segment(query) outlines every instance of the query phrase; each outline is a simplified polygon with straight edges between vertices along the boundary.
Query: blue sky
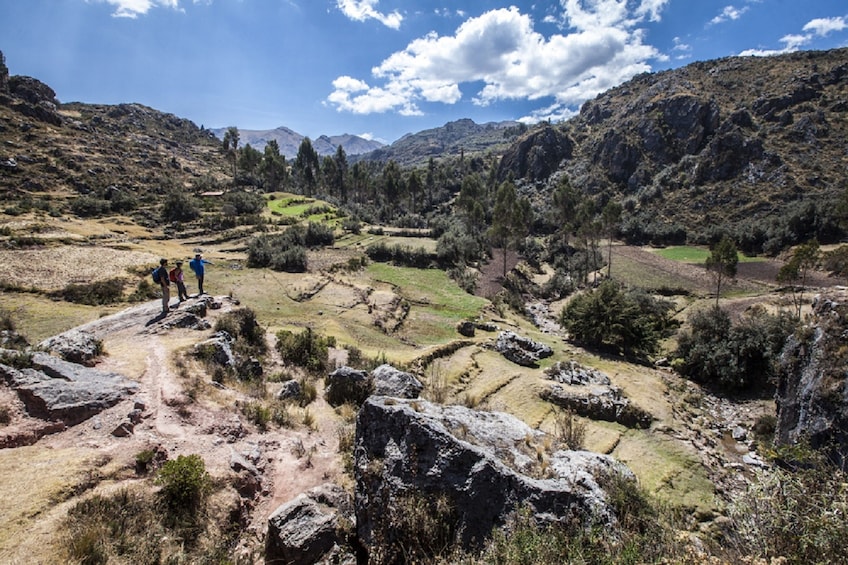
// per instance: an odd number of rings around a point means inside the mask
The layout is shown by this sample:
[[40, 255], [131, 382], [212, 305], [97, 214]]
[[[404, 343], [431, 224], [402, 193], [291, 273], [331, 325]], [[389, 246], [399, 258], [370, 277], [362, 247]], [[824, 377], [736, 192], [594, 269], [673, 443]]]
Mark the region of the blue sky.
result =
[[544, 2], [477, 0], [0, 0], [0, 49], [12, 74], [36, 77], [54, 88], [60, 101], [111, 104], [137, 102], [211, 128], [234, 126], [244, 129], [271, 129], [283, 125], [310, 137], [351, 133], [389, 143], [404, 135], [466, 117], [480, 123], [513, 119], [529, 122], [566, 119], [578, 111], [581, 103], [641, 72], [664, 70], [697, 61], [735, 55], [765, 55], [805, 49], [828, 49], [848, 46], [848, 3], [841, 0], [565, 0]]

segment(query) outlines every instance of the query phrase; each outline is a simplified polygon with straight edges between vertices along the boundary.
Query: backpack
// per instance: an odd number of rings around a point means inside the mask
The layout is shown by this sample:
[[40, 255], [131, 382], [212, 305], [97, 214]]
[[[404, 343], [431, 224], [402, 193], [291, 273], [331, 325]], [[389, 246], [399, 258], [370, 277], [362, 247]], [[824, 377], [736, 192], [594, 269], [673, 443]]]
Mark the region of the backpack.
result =
[[169, 271], [169, 277], [170, 281], [175, 282], [177, 282], [176, 271], [176, 269], [171, 269], [173, 270]]
[[155, 268], [152, 272], [152, 278], [154, 283], [157, 284], [161, 284], [161, 277], [160, 268]]

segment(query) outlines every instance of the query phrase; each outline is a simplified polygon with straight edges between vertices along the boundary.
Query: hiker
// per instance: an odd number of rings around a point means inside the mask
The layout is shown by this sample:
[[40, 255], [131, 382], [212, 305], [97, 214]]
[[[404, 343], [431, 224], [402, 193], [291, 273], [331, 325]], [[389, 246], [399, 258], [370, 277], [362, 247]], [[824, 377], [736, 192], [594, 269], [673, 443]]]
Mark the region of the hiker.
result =
[[194, 259], [189, 262], [189, 266], [195, 274], [197, 278], [199, 291], [198, 296], [204, 294], [203, 286], [205, 270], [205, 264], [212, 264], [212, 263], [203, 259], [200, 253], [197, 253]]
[[154, 273], [154, 279], [158, 279], [162, 294], [162, 314], [165, 315], [169, 313], [170, 287], [169, 275], [167, 267], [167, 259], [163, 258], [160, 261], [160, 266]]
[[169, 273], [169, 280], [177, 285], [179, 302], [181, 303], [189, 298], [186, 287], [184, 283], [184, 273], [182, 269], [182, 261], [177, 261], [174, 268]]

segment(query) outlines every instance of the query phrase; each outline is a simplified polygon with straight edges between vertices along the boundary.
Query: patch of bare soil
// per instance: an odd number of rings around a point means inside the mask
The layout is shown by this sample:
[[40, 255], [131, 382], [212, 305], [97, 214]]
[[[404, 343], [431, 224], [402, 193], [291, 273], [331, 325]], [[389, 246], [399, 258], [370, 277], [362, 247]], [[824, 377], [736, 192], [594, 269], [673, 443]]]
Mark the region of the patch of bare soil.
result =
[[[133, 471], [138, 453], [161, 445], [172, 459], [180, 455], [200, 454], [211, 476], [227, 480], [235, 475], [230, 463], [235, 456], [251, 461], [260, 472], [261, 488], [256, 498], [249, 501], [252, 511], [244, 539], [252, 539], [258, 556], [268, 517], [279, 505], [307, 489], [327, 481], [343, 482], [337, 438], [338, 417], [320, 396], [309, 406], [311, 425], [304, 425], [305, 413], [294, 408], [292, 428], [278, 428], [272, 424], [267, 431], [260, 431], [239, 412], [238, 405], [255, 399], [239, 388], [213, 386], [211, 378], [183, 354], [212, 332], [173, 327], [168, 323], [179, 318], [179, 309], [160, 319], [158, 300], [95, 321], [83, 327], [103, 341], [106, 353], [96, 368], [116, 372], [140, 383], [138, 394], [75, 426], [45, 435], [34, 446], [0, 450], [0, 468], [12, 460], [25, 467], [29, 457], [38, 470], [3, 476], [4, 507], [13, 508], [24, 504], [31, 509], [24, 517], [16, 513], [0, 513], [0, 529], [8, 534], [0, 537], [0, 563], [57, 563], [56, 533], [69, 505], [55, 505], [57, 492], [94, 492], [110, 483], [137, 480]], [[6, 438], [31, 433], [41, 422], [16, 409], [9, 424], [0, 428]], [[142, 408], [142, 418], [128, 437], [112, 435], [134, 408]], [[54, 466], [37, 463], [52, 453], [59, 454], [79, 467], [79, 477], [66, 477], [67, 464]], [[33, 493], [27, 486], [33, 471], [39, 473], [39, 481], [56, 486]], [[211, 321], [235, 306], [223, 296], [221, 310], [208, 310]], [[87, 476], [85, 488], [74, 483]], [[27, 499], [16, 500], [15, 492]], [[4, 399], [10, 393], [3, 387]]]
[[[502, 249], [494, 249], [492, 259], [481, 265], [479, 269], [480, 275], [477, 282], [475, 295], [490, 299], [503, 290], [504, 254]], [[513, 250], [508, 250], [506, 256], [506, 272], [508, 273], [519, 263], [519, 255]]]

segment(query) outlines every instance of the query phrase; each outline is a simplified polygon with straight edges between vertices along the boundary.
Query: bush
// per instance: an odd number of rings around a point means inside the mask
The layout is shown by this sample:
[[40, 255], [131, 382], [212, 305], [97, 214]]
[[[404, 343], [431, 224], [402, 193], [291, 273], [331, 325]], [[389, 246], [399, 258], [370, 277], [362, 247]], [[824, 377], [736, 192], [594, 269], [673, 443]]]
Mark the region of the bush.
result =
[[397, 265], [418, 268], [425, 268], [429, 266], [433, 260], [433, 256], [422, 247], [416, 249], [406, 246], [398, 244], [390, 246], [382, 242], [367, 246], [366, 253], [371, 260], [378, 262], [391, 262]]
[[162, 219], [167, 222], [184, 222], [191, 221], [200, 217], [200, 206], [196, 199], [182, 190], [174, 189], [169, 192], [163, 205], [162, 214]]
[[52, 296], [74, 303], [89, 305], [105, 305], [119, 302], [123, 300], [124, 280], [119, 278], [112, 278], [104, 280], [81, 284], [69, 284], [62, 290], [52, 293]]
[[767, 385], [776, 375], [776, 361], [786, 339], [794, 330], [796, 323], [788, 314], [771, 315], [757, 310], [733, 326], [728, 313], [718, 308], [710, 308], [695, 313], [690, 320], [691, 328], [679, 336], [676, 356], [682, 360], [675, 365], [679, 372], [692, 380], [727, 390], [751, 390]]
[[[848, 477], [844, 471], [830, 464], [817, 453], [806, 453], [794, 470], [775, 468], [770, 472], [761, 474], [742, 496], [738, 497], [730, 507], [731, 527], [728, 533], [730, 544], [739, 554], [769, 560], [785, 559], [789, 564], [834, 563], [844, 562], [848, 546], [848, 521], [844, 520], [848, 512], [848, 490], [845, 485]], [[796, 454], [805, 450], [795, 449]]]
[[672, 307], [670, 302], [655, 298], [640, 290], [626, 290], [616, 281], [606, 280], [596, 290], [576, 296], [562, 311], [560, 318], [561, 323], [576, 341], [592, 346], [613, 348], [627, 355], [645, 356], [655, 354], [658, 349], [660, 339], [668, 335], [674, 324], [669, 314]]
[[172, 509], [177, 510], [197, 508], [207, 495], [211, 487], [211, 479], [206, 471], [203, 459], [196, 454], [186, 456], [180, 455], [176, 459], [165, 462], [157, 476], [157, 482], [162, 485], [161, 494], [165, 503]]
[[268, 267], [276, 271], [293, 272], [305, 272], [307, 268], [307, 260], [305, 248], [305, 230], [294, 225], [282, 234], [271, 236], [262, 235], [254, 238], [248, 243], [248, 266], [255, 268]]
[[97, 217], [111, 212], [111, 203], [107, 200], [88, 195], [78, 197], [71, 202], [70, 208], [73, 213], [80, 217]]
[[329, 366], [328, 349], [336, 344], [333, 337], [324, 337], [315, 333], [311, 328], [307, 328], [299, 334], [284, 330], [276, 334], [277, 341], [276, 348], [284, 362], [299, 366], [314, 374], [322, 374], [327, 372]]
[[241, 308], [221, 315], [216, 322], [214, 330], [227, 332], [235, 339], [237, 352], [246, 355], [264, 355], [267, 351], [267, 343], [265, 337], [265, 331], [260, 325], [253, 310], [249, 308]]

